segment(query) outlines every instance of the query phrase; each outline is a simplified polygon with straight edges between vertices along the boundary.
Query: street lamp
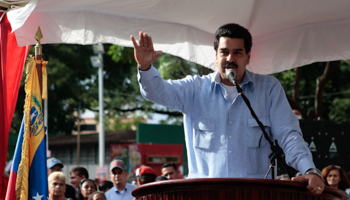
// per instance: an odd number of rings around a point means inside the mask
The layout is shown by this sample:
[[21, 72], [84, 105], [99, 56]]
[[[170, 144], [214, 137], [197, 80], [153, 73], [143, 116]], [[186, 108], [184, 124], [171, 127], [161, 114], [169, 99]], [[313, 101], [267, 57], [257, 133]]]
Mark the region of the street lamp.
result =
[[105, 141], [104, 126], [104, 122], [103, 118], [104, 114], [103, 101], [103, 59], [102, 54], [104, 54], [104, 48], [101, 42], [100, 44], [93, 45], [93, 49], [95, 54], [97, 54], [97, 56], [91, 56], [90, 59], [93, 66], [94, 67], [98, 67], [99, 69], [99, 120], [100, 124], [99, 141], [99, 167], [104, 167], [105, 163]]

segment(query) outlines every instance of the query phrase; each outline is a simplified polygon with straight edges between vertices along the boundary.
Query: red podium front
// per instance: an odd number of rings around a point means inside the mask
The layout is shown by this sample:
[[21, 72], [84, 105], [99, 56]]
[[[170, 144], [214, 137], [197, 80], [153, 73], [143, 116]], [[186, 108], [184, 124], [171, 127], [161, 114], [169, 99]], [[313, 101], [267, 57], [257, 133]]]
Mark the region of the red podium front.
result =
[[133, 190], [132, 193], [138, 200], [221, 200], [225, 199], [244, 200], [325, 200], [348, 200], [348, 195], [343, 191], [328, 187], [327, 186], [321, 195], [316, 195], [309, 192], [306, 188], [306, 184], [297, 182], [276, 180], [241, 178], [198, 178], [194, 179], [186, 179], [167, 181], [163, 181], [146, 184], [138, 187]]

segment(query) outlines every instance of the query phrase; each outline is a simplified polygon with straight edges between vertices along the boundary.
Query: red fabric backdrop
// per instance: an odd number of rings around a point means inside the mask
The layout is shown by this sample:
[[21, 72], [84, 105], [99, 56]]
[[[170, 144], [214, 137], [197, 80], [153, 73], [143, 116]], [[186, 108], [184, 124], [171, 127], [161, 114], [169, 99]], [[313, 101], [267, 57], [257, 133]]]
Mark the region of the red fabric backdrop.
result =
[[[5, 168], [7, 156], [8, 138], [10, 127], [12, 122], [12, 118], [14, 113], [18, 95], [21, 80], [26, 58], [29, 50], [29, 46], [18, 47], [15, 35], [15, 33], [11, 33], [11, 27], [5, 14], [0, 23], [0, 39], [1, 37], [0, 46], [0, 114], [0, 178], [1, 176], [0, 185], [0, 199], [5, 199], [7, 183], [7, 179], [2, 176]], [[2, 14], [0, 11], [0, 15]], [[33, 38], [34, 41], [34, 35]]]

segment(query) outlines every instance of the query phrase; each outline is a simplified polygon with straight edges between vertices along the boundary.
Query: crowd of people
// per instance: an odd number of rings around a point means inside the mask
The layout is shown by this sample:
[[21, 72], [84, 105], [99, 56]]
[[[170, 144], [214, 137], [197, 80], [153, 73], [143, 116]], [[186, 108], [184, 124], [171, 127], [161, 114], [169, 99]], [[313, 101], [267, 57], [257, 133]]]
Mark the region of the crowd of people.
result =
[[142, 166], [136, 169], [135, 174], [135, 184], [128, 183], [127, 180], [128, 173], [127, 172], [127, 168], [123, 160], [113, 160], [110, 164], [109, 171], [110, 169], [110, 180], [105, 180], [101, 182], [95, 178], [94, 180], [89, 178], [89, 174], [87, 169], [83, 167], [76, 167], [71, 170], [69, 176], [70, 180], [70, 184], [66, 184], [66, 177], [62, 171], [63, 163], [57, 158], [52, 157], [47, 160], [47, 167], [49, 191], [49, 195], [50, 199], [57, 200], [93, 200], [134, 199], [131, 193], [135, 187], [148, 183], [159, 181], [179, 179], [182, 175], [175, 163], [165, 163], [161, 169], [161, 175], [157, 176], [158, 173], [152, 168], [148, 166]]
[[[48, 173], [49, 194], [50, 200], [94, 200], [135, 199], [132, 195], [132, 190], [141, 185], [153, 182], [159, 181], [181, 179], [182, 175], [175, 163], [165, 163], [162, 167], [160, 173], [162, 175], [157, 176], [158, 173], [150, 166], [141, 166], [135, 170], [135, 179], [134, 184], [127, 182], [128, 170], [123, 160], [113, 160], [110, 164], [110, 180], [105, 180], [101, 182], [97, 179], [89, 179], [89, 174], [85, 167], [76, 167], [70, 170], [70, 184], [66, 184], [66, 177], [61, 170], [64, 166], [62, 162], [55, 158], [49, 158], [47, 161]], [[322, 170], [322, 179], [326, 186], [342, 190], [349, 194], [350, 192], [350, 184], [349, 179], [345, 171], [340, 166], [334, 165], [329, 165]], [[290, 181], [293, 179], [286, 174], [282, 174], [276, 177], [279, 180], [285, 180]], [[302, 175], [299, 171], [294, 177], [298, 177]]]

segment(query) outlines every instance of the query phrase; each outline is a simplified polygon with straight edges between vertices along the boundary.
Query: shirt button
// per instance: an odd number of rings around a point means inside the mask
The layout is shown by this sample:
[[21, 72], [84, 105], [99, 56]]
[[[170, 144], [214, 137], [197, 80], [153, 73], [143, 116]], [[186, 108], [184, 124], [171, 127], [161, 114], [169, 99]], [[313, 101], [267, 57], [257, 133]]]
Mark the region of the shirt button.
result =
[[228, 168], [231, 169], [231, 167]]
[[231, 151], [228, 152], [231, 153]]
[[228, 137], [231, 138], [231, 136]]
[[232, 123], [232, 121], [229, 122]]

